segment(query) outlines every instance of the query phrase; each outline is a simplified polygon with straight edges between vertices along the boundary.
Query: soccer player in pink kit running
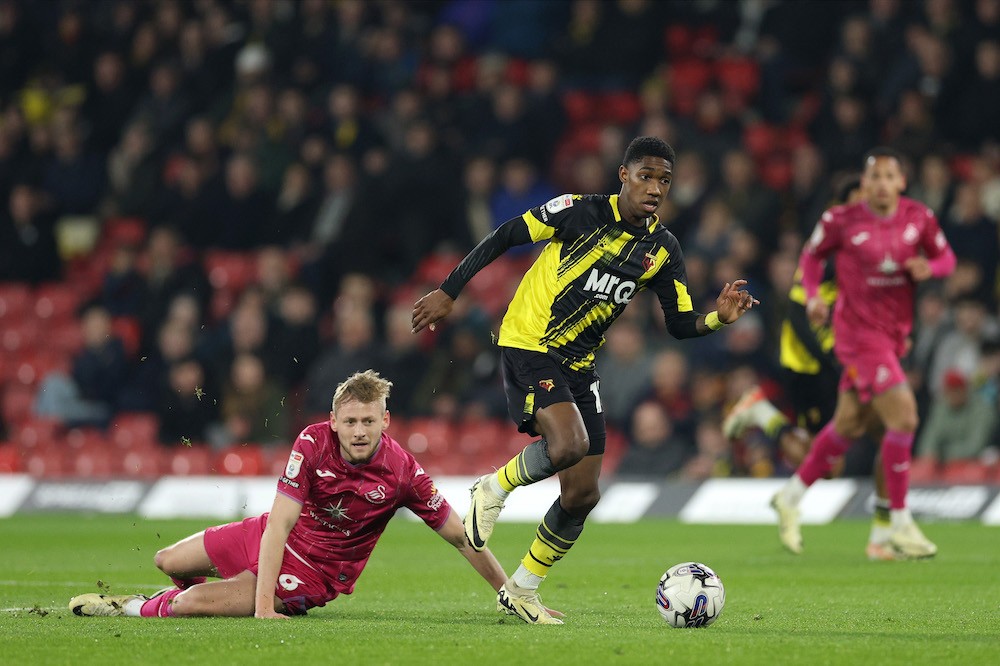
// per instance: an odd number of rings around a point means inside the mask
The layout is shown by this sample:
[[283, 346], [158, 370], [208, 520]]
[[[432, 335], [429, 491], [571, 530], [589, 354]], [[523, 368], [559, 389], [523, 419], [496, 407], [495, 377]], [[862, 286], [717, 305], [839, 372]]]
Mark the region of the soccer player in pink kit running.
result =
[[890, 504], [890, 528], [883, 546], [888, 553], [867, 553], [871, 559], [906, 559], [934, 557], [938, 548], [918, 529], [906, 505], [912, 444], [918, 423], [916, 400], [900, 365], [911, 329], [916, 284], [931, 278], [947, 276], [957, 261], [930, 208], [901, 194], [907, 187], [900, 157], [892, 150], [877, 147], [866, 155], [862, 177], [864, 200], [854, 204], [834, 207], [825, 212], [803, 250], [800, 261], [809, 317], [813, 325], [826, 322], [830, 308], [817, 292], [826, 258], [834, 256], [839, 295], [834, 309], [835, 353], [843, 368], [833, 418], [815, 437], [809, 453], [786, 485], [772, 499], [771, 504], [778, 514], [780, 540], [792, 553], [802, 551], [798, 505], [807, 488], [829, 472], [854, 439], [863, 435], [869, 410], [873, 410], [885, 427], [880, 453]]
[[[392, 383], [370, 370], [353, 375], [336, 388], [329, 421], [307, 426], [297, 438], [284, 471], [279, 478], [275, 500], [270, 513], [202, 531], [156, 553], [155, 563], [177, 585], [150, 598], [140, 595], [115, 596], [93, 593], [73, 597], [68, 606], [77, 615], [165, 617], [178, 616], [254, 616], [260, 618], [286, 618], [326, 604], [341, 594], [350, 594], [383, 530], [398, 508], [407, 507], [454, 546], [495, 590], [499, 590], [507, 576], [489, 550], [477, 552], [467, 543], [463, 524], [416, 460], [384, 431], [390, 423], [386, 403]], [[206, 582], [206, 576], [217, 576], [223, 580]]]

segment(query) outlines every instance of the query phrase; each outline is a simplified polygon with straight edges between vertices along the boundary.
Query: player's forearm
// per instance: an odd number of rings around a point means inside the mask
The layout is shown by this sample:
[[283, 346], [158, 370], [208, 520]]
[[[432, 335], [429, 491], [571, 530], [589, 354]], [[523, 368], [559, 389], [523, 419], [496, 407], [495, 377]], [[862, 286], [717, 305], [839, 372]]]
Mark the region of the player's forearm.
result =
[[522, 244], [530, 243], [532, 239], [524, 220], [519, 217], [507, 221], [483, 239], [459, 264], [449, 275], [441, 285], [441, 290], [454, 300], [468, 282], [481, 270], [510, 248]]
[[806, 303], [818, 294], [820, 284], [822, 280], [824, 269], [824, 260], [811, 252], [806, 248], [800, 255], [799, 267], [802, 275], [802, 284], [805, 294]]
[[488, 548], [481, 552], [477, 552], [467, 544], [458, 549], [481, 577], [497, 592], [507, 579], [507, 575], [495, 557]]
[[932, 277], [937, 278], [945, 277], [951, 274], [955, 268], [957, 261], [955, 254], [950, 247], [946, 247], [942, 253], [932, 258], [928, 258], [928, 263]]
[[258, 565], [258, 573], [255, 596], [255, 609], [267, 608], [273, 606], [274, 593], [283, 557], [287, 534], [282, 534], [280, 530], [269, 525], [265, 530], [261, 540]]

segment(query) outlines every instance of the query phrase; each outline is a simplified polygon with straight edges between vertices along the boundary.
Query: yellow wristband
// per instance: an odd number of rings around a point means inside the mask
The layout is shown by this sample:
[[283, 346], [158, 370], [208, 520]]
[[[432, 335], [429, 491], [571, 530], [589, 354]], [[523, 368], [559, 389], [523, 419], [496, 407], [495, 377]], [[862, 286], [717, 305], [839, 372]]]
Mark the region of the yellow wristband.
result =
[[710, 330], [716, 331], [727, 325], [720, 320], [717, 311], [712, 311], [705, 316], [705, 323]]

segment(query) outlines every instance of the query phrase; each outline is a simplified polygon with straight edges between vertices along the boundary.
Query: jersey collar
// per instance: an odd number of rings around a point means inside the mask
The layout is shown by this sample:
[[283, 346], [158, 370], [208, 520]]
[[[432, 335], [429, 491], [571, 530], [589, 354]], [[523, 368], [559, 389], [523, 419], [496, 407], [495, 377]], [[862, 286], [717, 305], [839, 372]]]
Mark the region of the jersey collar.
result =
[[[634, 235], [642, 235], [638, 228], [624, 222], [620, 213], [618, 205], [619, 195], [616, 194], [609, 197], [609, 202], [616, 222], [621, 224], [625, 228]], [[651, 221], [646, 227], [645, 232], [649, 233], [657, 229], [659, 223], [658, 216], [654, 214]]]

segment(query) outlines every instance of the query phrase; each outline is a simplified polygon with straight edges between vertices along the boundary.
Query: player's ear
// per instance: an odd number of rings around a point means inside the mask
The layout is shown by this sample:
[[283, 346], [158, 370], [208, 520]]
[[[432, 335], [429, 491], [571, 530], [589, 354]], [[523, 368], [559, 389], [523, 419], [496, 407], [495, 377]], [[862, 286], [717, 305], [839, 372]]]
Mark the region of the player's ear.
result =
[[329, 422], [332, 430], [335, 431], [337, 430], [335, 411], [330, 410]]
[[624, 164], [619, 166], [619, 173], [618, 173], [620, 181], [624, 184], [628, 178], [628, 170]]
[[383, 419], [383, 423], [382, 425], [384, 430], [388, 428], [390, 423], [390, 413], [387, 408], [384, 413]]

